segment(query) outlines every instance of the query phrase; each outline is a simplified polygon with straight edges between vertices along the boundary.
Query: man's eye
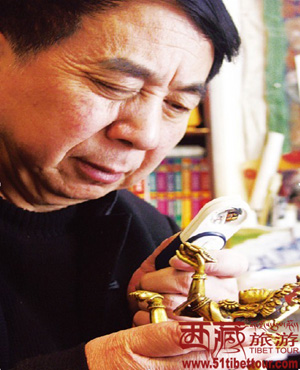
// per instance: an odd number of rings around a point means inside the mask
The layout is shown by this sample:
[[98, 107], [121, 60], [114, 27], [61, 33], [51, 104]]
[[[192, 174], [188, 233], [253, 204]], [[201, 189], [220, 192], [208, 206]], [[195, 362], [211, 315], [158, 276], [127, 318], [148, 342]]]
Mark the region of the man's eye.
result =
[[185, 113], [190, 112], [191, 109], [176, 102], [170, 101], [165, 101], [169, 108], [175, 112], [180, 113]]
[[101, 81], [100, 80], [92, 79], [92, 81], [97, 87], [100, 93], [106, 97], [109, 98], [119, 100], [126, 99], [130, 98], [135, 95], [139, 92], [138, 90], [128, 89], [127, 88], [112, 84]]

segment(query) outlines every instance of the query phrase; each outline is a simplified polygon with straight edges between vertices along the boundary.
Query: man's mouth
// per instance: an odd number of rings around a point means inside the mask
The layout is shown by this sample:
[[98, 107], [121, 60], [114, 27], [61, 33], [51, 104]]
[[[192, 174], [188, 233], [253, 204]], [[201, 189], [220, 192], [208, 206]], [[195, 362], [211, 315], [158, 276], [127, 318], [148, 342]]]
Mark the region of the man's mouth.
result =
[[94, 182], [98, 182], [104, 184], [111, 184], [119, 181], [124, 175], [126, 171], [117, 171], [111, 168], [108, 168], [80, 158], [76, 158], [77, 168], [80, 173], [80, 175], [89, 180], [91, 180]]

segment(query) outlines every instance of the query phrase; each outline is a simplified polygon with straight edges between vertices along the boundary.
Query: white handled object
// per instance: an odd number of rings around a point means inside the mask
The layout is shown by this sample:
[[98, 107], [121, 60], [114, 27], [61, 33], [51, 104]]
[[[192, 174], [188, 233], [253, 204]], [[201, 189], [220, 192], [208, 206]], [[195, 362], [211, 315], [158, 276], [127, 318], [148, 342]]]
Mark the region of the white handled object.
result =
[[170, 244], [156, 259], [156, 267], [158, 270], [167, 266], [167, 262], [176, 252], [182, 242], [190, 242], [197, 246], [204, 247], [209, 250], [218, 250], [223, 248], [229, 238], [238, 231], [250, 213], [250, 209], [247, 203], [243, 201], [240, 197], [230, 196], [226, 196], [217, 198], [207, 203], [199, 212], [190, 223]]

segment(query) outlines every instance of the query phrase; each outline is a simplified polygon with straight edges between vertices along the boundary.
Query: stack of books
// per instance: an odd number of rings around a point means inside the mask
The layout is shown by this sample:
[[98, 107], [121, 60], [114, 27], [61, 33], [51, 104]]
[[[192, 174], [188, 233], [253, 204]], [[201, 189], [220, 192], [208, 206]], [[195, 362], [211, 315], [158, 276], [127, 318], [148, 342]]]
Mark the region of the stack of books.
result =
[[177, 146], [168, 157], [164, 159], [154, 172], [151, 173], [148, 178], [135, 185], [131, 190], [137, 195], [149, 202], [162, 213], [173, 218], [181, 228], [186, 227], [192, 219], [205, 204], [212, 199], [211, 188], [211, 178], [208, 160], [205, 156], [205, 150], [199, 146]]

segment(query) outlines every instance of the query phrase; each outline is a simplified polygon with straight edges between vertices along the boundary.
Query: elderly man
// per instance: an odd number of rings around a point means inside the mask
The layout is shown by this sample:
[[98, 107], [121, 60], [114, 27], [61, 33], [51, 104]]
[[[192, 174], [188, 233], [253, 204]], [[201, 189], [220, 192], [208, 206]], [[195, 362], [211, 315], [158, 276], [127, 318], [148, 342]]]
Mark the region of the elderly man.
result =
[[[175, 224], [148, 205], [124, 190], [152, 171], [184, 134], [190, 111], [198, 105], [206, 84], [218, 71], [225, 56], [229, 61], [239, 48], [239, 38], [230, 18], [220, 0], [0, 0], [0, 221], [0, 369], [179, 369], [183, 359], [203, 359], [208, 355], [205, 351], [185, 350], [179, 346], [180, 332], [177, 321], [148, 325], [148, 316], [142, 307], [133, 314], [127, 304], [127, 286], [133, 291], [137, 286], [166, 294], [169, 311], [177, 306], [187, 296], [190, 268], [174, 260], [171, 266], [156, 272], [154, 266], [155, 256], [168, 245], [167, 240], [152, 254], [156, 246], [177, 231]], [[213, 298], [226, 297], [234, 288], [233, 277], [244, 269], [241, 259], [234, 266], [234, 256], [221, 251], [218, 256], [221, 263], [208, 272]]]

